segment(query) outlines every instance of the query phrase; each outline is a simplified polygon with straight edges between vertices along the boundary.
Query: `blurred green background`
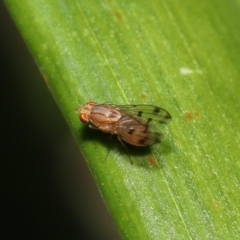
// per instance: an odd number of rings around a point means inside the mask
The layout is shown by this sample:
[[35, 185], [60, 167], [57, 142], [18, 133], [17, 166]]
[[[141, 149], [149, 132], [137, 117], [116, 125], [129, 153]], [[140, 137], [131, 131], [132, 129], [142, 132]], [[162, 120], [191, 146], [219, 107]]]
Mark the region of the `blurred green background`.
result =
[[118, 232], [103, 202], [87, 167], [59, 110], [45, 84], [35, 64], [22, 39], [2, 2], [0, 2], [0, 20], [1, 42], [0, 46], [1, 108], [1, 161], [2, 207], [1, 215], [4, 223], [1, 227], [0, 239], [116, 239], [120, 239]]

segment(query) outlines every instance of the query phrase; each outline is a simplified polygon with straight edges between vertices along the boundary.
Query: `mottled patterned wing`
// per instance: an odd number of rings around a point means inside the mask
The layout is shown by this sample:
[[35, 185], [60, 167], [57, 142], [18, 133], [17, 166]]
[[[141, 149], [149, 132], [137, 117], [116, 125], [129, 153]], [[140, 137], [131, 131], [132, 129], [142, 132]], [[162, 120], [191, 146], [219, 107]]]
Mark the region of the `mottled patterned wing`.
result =
[[121, 126], [119, 130], [121, 136], [123, 140], [133, 145], [141, 146], [145, 146], [150, 145], [154, 143], [162, 141], [163, 136], [158, 127], [159, 124], [167, 124], [171, 119], [171, 115], [165, 110], [159, 107], [150, 105], [120, 105], [114, 107], [123, 115], [122, 119]]
[[147, 105], [120, 105], [116, 106], [123, 115], [127, 114], [133, 116], [137, 116], [141, 118], [146, 121], [146, 124], [153, 124], [157, 125], [157, 123], [162, 124], [168, 124], [171, 120], [172, 118], [170, 114], [164, 109], [157, 106]]

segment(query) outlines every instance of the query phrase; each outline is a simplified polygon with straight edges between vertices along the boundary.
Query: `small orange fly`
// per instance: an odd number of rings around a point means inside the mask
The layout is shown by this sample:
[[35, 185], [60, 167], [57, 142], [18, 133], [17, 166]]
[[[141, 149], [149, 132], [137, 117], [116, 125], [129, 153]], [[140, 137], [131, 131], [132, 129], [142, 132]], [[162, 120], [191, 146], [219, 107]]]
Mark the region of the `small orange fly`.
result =
[[163, 137], [162, 133], [158, 130], [157, 125], [160, 124], [166, 124], [170, 122], [172, 118], [168, 112], [162, 108], [156, 106], [148, 105], [122, 105], [102, 104], [98, 104], [94, 102], [88, 102], [82, 107], [77, 110], [79, 117], [80, 121], [84, 123], [90, 123], [89, 127], [100, 130], [104, 132], [117, 135], [118, 139], [124, 147], [123, 141], [135, 146], [147, 146], [161, 141]]

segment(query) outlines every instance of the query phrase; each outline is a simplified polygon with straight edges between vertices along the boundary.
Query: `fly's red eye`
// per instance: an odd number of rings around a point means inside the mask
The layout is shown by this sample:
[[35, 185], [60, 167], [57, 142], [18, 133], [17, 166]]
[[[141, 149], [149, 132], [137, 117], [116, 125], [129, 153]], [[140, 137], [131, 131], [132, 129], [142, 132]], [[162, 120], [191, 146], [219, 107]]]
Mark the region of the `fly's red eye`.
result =
[[85, 113], [81, 113], [79, 116], [80, 121], [84, 123], [87, 123], [88, 121], [87, 117]]

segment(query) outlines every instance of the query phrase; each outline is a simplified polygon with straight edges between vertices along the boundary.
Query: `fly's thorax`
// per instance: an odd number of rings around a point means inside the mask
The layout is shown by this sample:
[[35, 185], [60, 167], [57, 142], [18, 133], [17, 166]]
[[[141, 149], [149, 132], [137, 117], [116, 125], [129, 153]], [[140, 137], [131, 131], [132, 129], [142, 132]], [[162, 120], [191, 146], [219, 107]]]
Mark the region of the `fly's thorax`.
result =
[[116, 109], [113, 107], [109, 105], [95, 105], [92, 110], [90, 115], [91, 123], [101, 130], [105, 132], [110, 132], [108, 133], [116, 134], [115, 129], [118, 122], [121, 118], [122, 116], [120, 112]]
[[95, 105], [91, 112], [91, 117], [92, 121], [93, 119], [98, 122], [103, 122], [107, 124], [109, 124], [117, 122], [121, 119], [122, 116], [120, 112], [114, 108], [107, 105]]

